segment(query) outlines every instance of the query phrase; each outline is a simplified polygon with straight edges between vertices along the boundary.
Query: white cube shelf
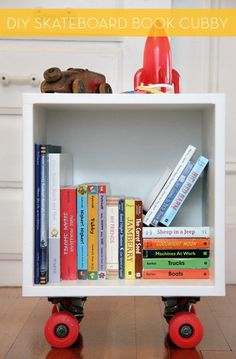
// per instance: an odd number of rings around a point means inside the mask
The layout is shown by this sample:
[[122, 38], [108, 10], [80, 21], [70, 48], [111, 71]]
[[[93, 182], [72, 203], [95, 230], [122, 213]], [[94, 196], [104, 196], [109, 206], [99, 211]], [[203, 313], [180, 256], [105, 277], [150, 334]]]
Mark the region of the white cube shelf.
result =
[[[23, 296], [75, 296], [213, 296], [224, 295], [225, 289], [224, 240], [224, 157], [225, 145], [224, 141], [225, 131], [224, 94], [168, 94], [164, 95], [88, 94], [24, 94], [24, 220], [23, 279]], [[110, 183], [113, 195], [123, 195], [139, 197], [144, 200], [158, 178], [167, 167], [173, 168], [189, 143], [194, 145], [198, 151], [209, 159], [208, 169], [203, 181], [199, 181], [173, 222], [177, 226], [210, 226], [211, 230], [211, 270], [210, 279], [198, 280], [143, 280], [63, 281], [59, 284], [33, 285], [34, 251], [34, 143], [49, 143], [62, 146], [63, 152], [72, 153], [74, 162], [74, 184], [103, 181]]]

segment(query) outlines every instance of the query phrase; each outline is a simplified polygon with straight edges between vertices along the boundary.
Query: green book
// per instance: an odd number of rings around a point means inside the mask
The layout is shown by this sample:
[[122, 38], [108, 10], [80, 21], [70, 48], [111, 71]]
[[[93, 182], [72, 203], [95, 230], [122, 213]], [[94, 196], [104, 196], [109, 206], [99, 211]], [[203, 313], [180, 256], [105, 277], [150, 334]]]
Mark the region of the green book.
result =
[[194, 258], [174, 259], [169, 258], [167, 259], [162, 258], [160, 259], [143, 259], [143, 268], [146, 269], [167, 269], [172, 268], [185, 269], [183, 268], [190, 269], [201, 269], [209, 268], [210, 266], [210, 259], [208, 258]]
[[152, 259], [164, 258], [168, 259], [175, 258], [181, 258], [179, 259], [188, 258], [208, 258], [209, 256], [209, 250], [207, 249], [194, 249], [186, 250], [174, 249], [158, 250], [154, 250], [150, 249], [146, 250], [144, 248], [143, 253], [143, 258], [150, 258], [148, 259], [154, 258]]

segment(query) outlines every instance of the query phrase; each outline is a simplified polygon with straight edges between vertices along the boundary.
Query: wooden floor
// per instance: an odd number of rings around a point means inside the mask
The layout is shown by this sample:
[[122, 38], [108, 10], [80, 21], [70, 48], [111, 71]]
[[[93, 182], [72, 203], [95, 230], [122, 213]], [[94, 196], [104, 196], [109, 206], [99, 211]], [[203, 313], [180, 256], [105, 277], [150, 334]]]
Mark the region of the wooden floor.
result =
[[81, 334], [78, 341], [72, 349], [51, 349], [45, 340], [43, 332], [45, 323], [51, 311], [51, 305], [46, 298], [21, 298], [21, 288], [0, 288], [0, 359], [54, 359], [73, 359], [77, 358], [90, 359], [139, 359], [143, 358], [148, 359], [195, 359], [199, 358], [210, 359], [229, 359], [236, 358], [236, 286], [227, 286], [227, 297], [219, 298], [203, 298], [196, 306], [198, 316], [204, 326], [205, 334], [201, 344], [194, 350], [180, 350], [172, 346], [166, 337], [167, 325], [163, 319], [163, 304], [159, 298], [147, 297], [103, 297], [89, 298], [85, 305], [85, 317], [81, 324]]

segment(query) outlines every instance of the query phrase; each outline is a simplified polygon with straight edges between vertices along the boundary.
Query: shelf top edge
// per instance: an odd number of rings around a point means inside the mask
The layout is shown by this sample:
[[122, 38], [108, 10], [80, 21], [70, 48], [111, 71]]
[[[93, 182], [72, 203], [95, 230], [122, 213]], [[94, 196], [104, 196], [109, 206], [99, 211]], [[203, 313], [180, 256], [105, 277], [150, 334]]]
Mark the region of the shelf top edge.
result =
[[55, 93], [51, 94], [23, 93], [23, 104], [26, 105], [42, 104], [55, 105], [55, 104], [62, 105], [74, 104], [75, 105], [85, 104], [104, 105], [113, 105], [118, 104], [129, 105], [136, 104], [134, 105], [157, 104], [164, 105], [173, 104], [177, 105], [192, 104], [199, 105], [203, 104], [210, 105], [214, 105], [225, 100], [225, 95], [222, 93], [197, 93], [175, 94], [165, 94], [161, 95], [151, 94], [148, 95], [144, 94], [133, 95], [135, 94], [63, 94]]

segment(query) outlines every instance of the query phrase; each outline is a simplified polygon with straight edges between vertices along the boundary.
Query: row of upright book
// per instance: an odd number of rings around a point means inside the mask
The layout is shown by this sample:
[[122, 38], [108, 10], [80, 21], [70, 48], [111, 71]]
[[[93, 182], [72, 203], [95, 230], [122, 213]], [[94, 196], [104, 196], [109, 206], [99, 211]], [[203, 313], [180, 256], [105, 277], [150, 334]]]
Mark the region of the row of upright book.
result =
[[101, 279], [129, 279], [142, 278], [142, 201], [138, 199], [110, 196], [110, 186], [106, 183], [86, 183], [73, 186], [73, 163], [71, 154], [61, 153], [61, 146], [56, 146], [35, 144], [35, 237], [34, 284], [58, 283], [62, 280], [88, 279], [92, 280]]
[[[72, 257], [69, 262], [67, 268], [64, 268], [65, 246], [65, 232], [61, 236], [61, 279], [69, 279], [68, 273], [63, 274], [63, 270], [67, 270], [73, 263], [74, 271], [74, 275], [72, 279], [88, 279], [92, 280], [101, 279], [130, 279], [141, 278], [142, 274], [142, 201], [131, 198], [124, 198], [108, 196], [109, 190], [108, 184], [81, 184], [75, 189], [61, 188], [61, 198], [68, 195], [68, 191], [70, 191], [72, 204], [77, 201], [76, 209], [74, 205], [73, 217], [77, 223], [77, 235], [75, 241], [77, 249], [77, 262]], [[70, 202], [65, 206], [63, 200], [61, 202], [61, 227], [64, 228], [64, 218], [66, 214], [71, 208]]]
[[61, 146], [35, 144], [35, 226], [34, 257], [34, 284], [58, 283], [62, 280], [130, 279], [209, 278], [210, 259], [209, 261], [210, 236], [208, 227], [168, 227], [209, 161], [201, 155], [195, 163], [190, 160], [196, 149], [189, 145], [173, 171], [164, 175], [144, 203], [144, 212], [142, 200], [138, 198], [127, 198], [123, 196], [111, 196], [109, 183], [84, 183], [73, 186], [73, 163], [72, 156], [61, 152]]

